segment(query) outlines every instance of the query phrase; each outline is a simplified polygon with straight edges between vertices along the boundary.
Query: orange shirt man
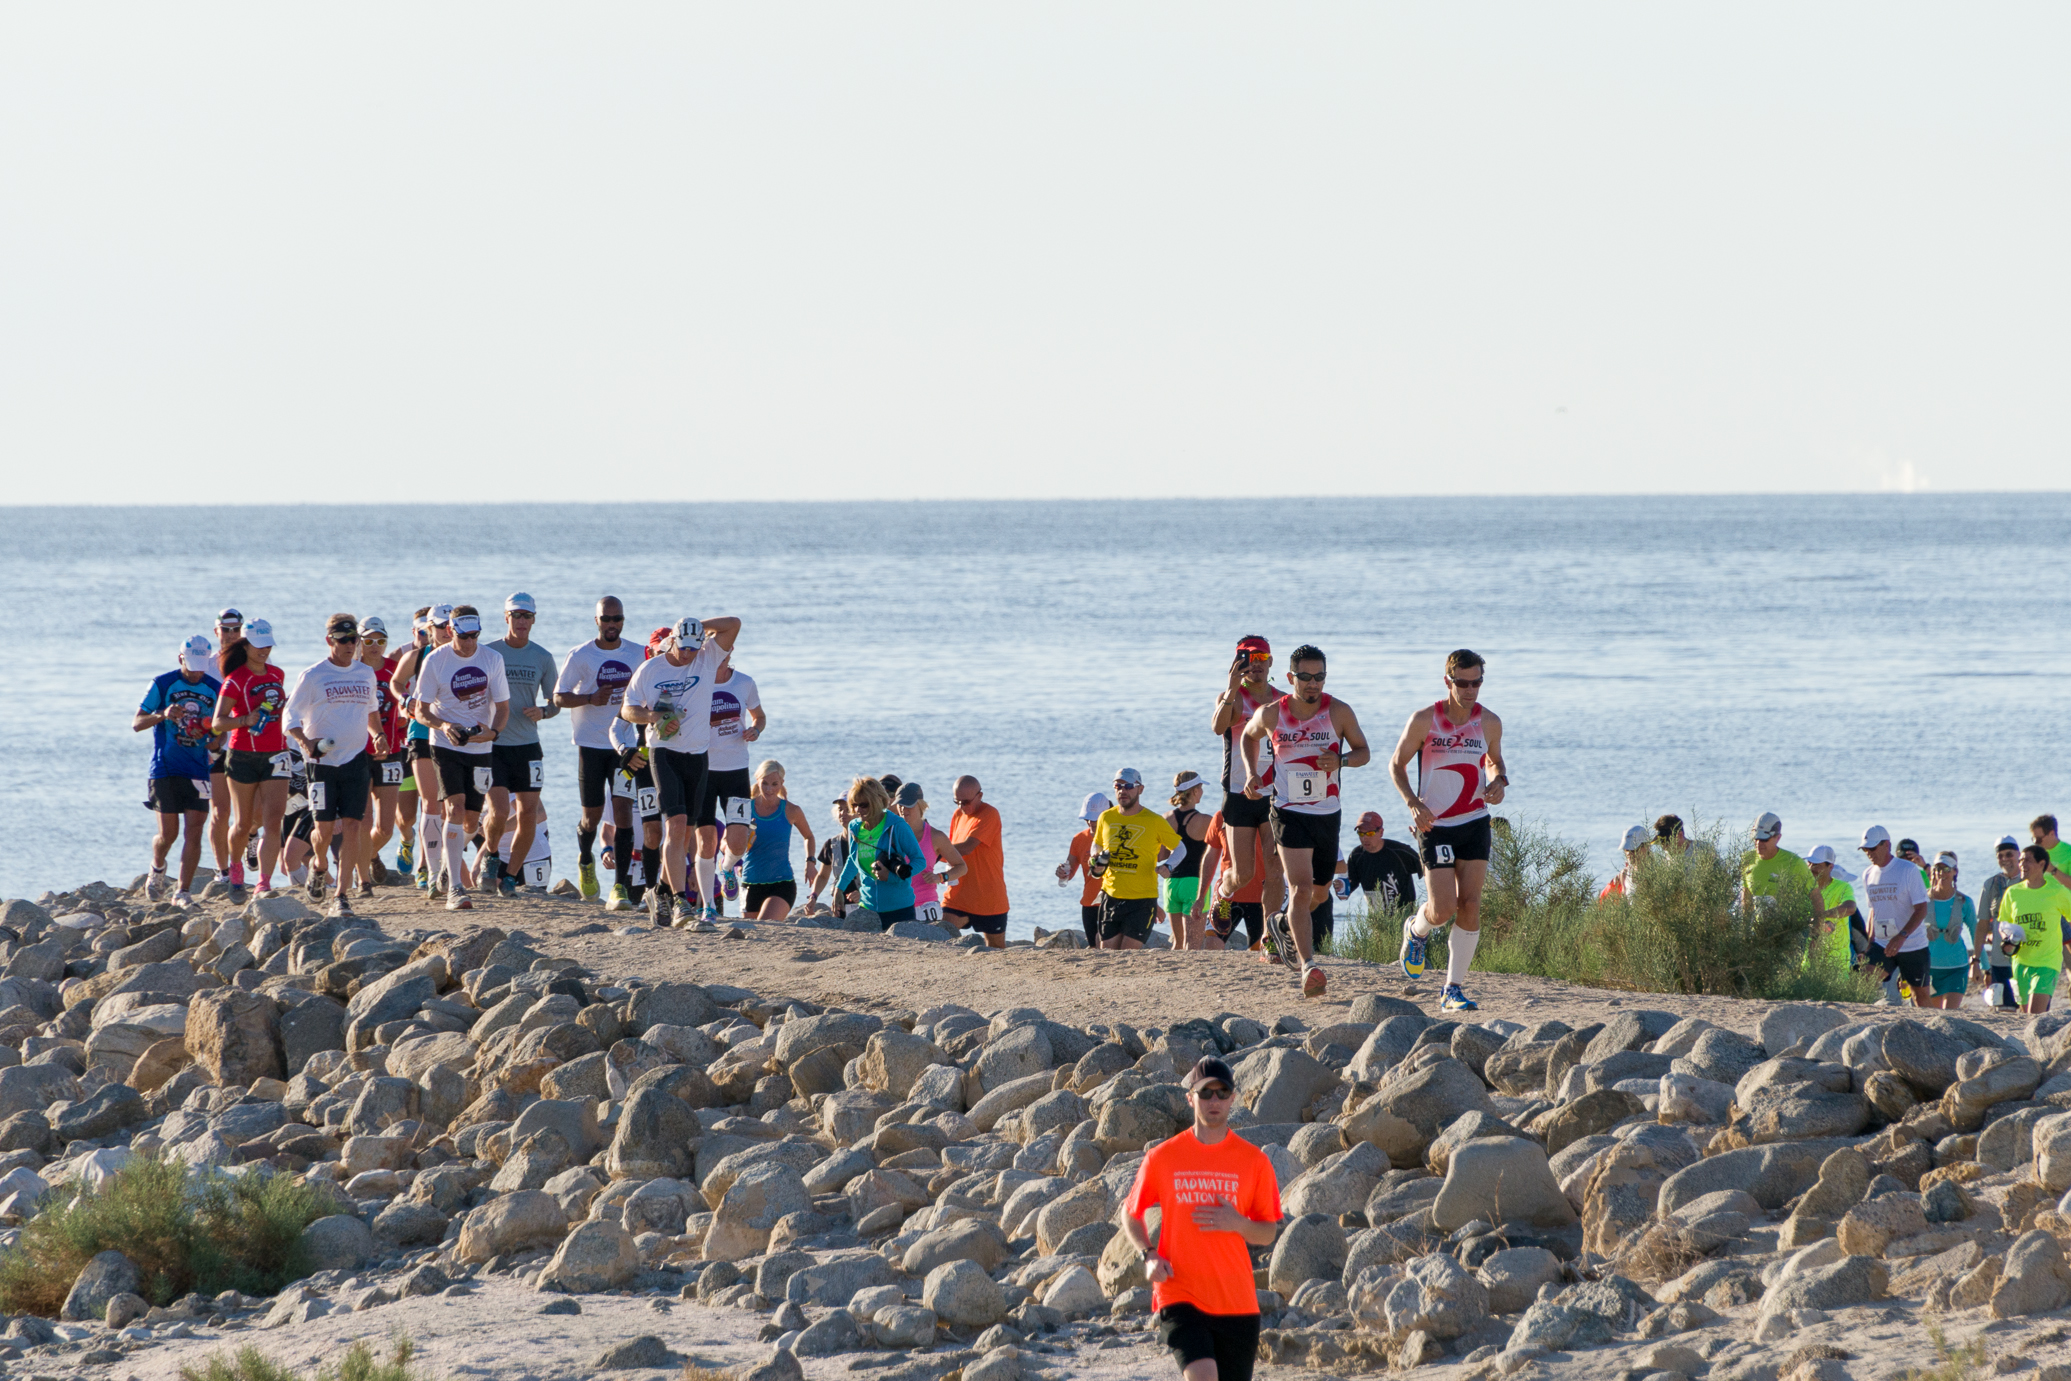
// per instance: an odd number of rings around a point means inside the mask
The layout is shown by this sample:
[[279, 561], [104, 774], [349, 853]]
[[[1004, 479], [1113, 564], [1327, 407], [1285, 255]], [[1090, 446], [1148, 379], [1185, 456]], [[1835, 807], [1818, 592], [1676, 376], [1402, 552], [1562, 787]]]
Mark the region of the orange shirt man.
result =
[[[1259, 1338], [1259, 1314], [1249, 1247], [1269, 1247], [1277, 1237], [1282, 1212], [1275, 1172], [1265, 1154], [1227, 1128], [1235, 1077], [1226, 1062], [1211, 1056], [1198, 1061], [1183, 1081], [1195, 1124], [1148, 1151], [1128, 1198], [1125, 1232], [1146, 1260], [1160, 1336], [1180, 1364], [1185, 1381], [1250, 1381]], [[1160, 1210], [1159, 1241], [1154, 1251], [1144, 1217], [1154, 1205]]]
[[1009, 899], [1004, 880], [1001, 822], [997, 809], [983, 802], [982, 789], [976, 778], [967, 775], [958, 778], [953, 791], [957, 805], [951, 821], [950, 837], [967, 866], [965, 876], [947, 890], [943, 899], [945, 922], [959, 928], [967, 928], [984, 936], [989, 947], [1004, 948]]

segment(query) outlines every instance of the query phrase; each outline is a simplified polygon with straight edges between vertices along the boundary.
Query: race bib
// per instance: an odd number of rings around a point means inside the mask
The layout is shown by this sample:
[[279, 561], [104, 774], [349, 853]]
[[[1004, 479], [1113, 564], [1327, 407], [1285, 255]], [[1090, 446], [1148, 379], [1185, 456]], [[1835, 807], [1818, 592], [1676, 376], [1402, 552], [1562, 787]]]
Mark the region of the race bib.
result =
[[751, 798], [734, 798], [722, 798], [719, 815], [726, 825], [748, 825], [750, 821]]
[[380, 786], [399, 786], [403, 778], [403, 764], [399, 762], [385, 762], [380, 764]]
[[637, 788], [637, 811], [644, 819], [659, 815], [659, 801], [658, 788], [649, 786]]
[[327, 809], [327, 783], [318, 780], [308, 783], [307, 793], [311, 808], [319, 813]]
[[1439, 844], [1434, 847], [1434, 851], [1436, 866], [1453, 866], [1455, 862], [1454, 850], [1452, 846], [1447, 844]]
[[1324, 802], [1328, 797], [1328, 774], [1319, 768], [1288, 764], [1279, 767], [1279, 778], [1285, 787], [1287, 801], [1292, 804], [1314, 804]]
[[208, 776], [190, 779], [198, 798], [203, 801], [211, 801], [211, 784]]
[[277, 778], [289, 778], [292, 774], [290, 755], [285, 751], [272, 755], [270, 760], [272, 769], [271, 775]]
[[491, 790], [493, 782], [493, 772], [489, 766], [476, 766], [471, 769], [474, 791], [479, 794], [485, 794]]
[[544, 766], [543, 760], [535, 759], [528, 762], [528, 789], [534, 791], [541, 790], [543, 786]]
[[930, 923], [939, 923], [942, 913], [942, 908], [939, 902], [930, 902], [916, 906], [916, 919]]
[[524, 866], [525, 885], [542, 888], [546, 886], [551, 873], [551, 859], [545, 859], [537, 861], [528, 861]]

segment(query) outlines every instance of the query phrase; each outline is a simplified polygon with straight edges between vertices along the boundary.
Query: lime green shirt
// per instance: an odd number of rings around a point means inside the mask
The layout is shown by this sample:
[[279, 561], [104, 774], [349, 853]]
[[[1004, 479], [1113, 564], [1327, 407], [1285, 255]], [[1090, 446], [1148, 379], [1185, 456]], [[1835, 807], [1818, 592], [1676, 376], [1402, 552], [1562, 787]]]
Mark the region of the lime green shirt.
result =
[[2071, 890], [2046, 876], [2042, 886], [2030, 888], [2024, 881], [2008, 887], [2002, 899], [1998, 919], [1999, 924], [2017, 923], [2024, 928], [2027, 938], [2013, 956], [2015, 962], [2027, 967], [2061, 970], [2063, 945], [2061, 925], [2071, 921]]
[[2071, 876], [2071, 842], [2060, 837], [2059, 842], [2048, 850], [2051, 865], [2067, 876]]
[[1854, 963], [1848, 918], [1840, 914], [1841, 907], [1855, 900], [1851, 883], [1833, 877], [1821, 891], [1821, 900], [1834, 930], [1827, 938], [1829, 946], [1844, 965]]
[[1751, 895], [1775, 897], [1782, 889], [1783, 880], [1790, 879], [1805, 891], [1817, 891], [1810, 868], [1801, 857], [1780, 847], [1771, 858], [1764, 860], [1753, 850], [1744, 854], [1741, 861], [1743, 884]]

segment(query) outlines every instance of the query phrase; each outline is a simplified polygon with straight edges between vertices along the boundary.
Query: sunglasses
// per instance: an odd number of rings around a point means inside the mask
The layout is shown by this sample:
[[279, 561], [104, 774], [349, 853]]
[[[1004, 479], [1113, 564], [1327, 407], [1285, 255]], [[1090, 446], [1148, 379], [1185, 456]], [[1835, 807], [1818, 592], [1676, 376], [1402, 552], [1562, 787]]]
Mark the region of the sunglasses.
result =
[[598, 615], [596, 620], [601, 623], [621, 623], [625, 622], [625, 616], [621, 615], [617, 616]]
[[1372, 829], [1355, 829], [1355, 835], [1362, 837], [1381, 833], [1381, 831]]
[[330, 635], [329, 640], [334, 643], [343, 644], [356, 643], [359, 639], [358, 634], [346, 634], [342, 635]]
[[1485, 678], [1478, 678], [1467, 680], [1449, 677], [1448, 680], [1450, 684], [1458, 688], [1467, 689], [1479, 689], [1483, 684]]
[[1298, 671], [1291, 673], [1295, 680], [1304, 683], [1318, 683], [1324, 681], [1327, 673], [1302, 673]]
[[1196, 1098], [1206, 1101], [1228, 1101], [1232, 1096], [1232, 1090], [1226, 1087], [1217, 1085], [1200, 1087], [1195, 1090]]

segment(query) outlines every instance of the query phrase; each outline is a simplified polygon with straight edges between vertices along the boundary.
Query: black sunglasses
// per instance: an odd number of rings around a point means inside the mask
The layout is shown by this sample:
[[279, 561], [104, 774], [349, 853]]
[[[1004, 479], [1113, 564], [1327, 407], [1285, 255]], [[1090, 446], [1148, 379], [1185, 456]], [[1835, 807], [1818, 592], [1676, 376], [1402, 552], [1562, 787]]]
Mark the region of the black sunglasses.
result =
[[1471, 689], [1477, 689], [1482, 686], [1485, 678], [1477, 678], [1470, 680], [1454, 678], [1447, 678], [1456, 688]]
[[1296, 680], [1305, 683], [1324, 682], [1327, 673], [1302, 673], [1298, 671], [1291, 673]]
[[350, 643], [356, 643], [359, 639], [358, 634], [335, 634], [330, 636], [330, 641], [341, 644]]
[[608, 622], [623, 623], [626, 617], [622, 615], [614, 616], [600, 615], [596, 617], [598, 622]]

